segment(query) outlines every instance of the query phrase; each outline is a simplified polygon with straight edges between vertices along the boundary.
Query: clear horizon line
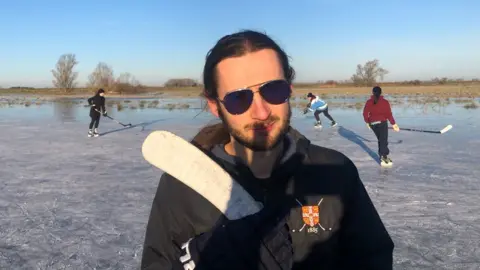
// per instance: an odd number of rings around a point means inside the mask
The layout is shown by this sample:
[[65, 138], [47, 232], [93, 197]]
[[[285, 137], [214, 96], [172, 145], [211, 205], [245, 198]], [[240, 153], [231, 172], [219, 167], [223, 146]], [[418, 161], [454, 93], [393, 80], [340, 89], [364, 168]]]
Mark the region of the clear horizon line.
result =
[[[347, 86], [353, 84], [353, 82], [346, 80], [320, 80], [315, 82], [311, 81], [298, 81], [293, 83], [293, 85], [309, 84], [319, 86], [332, 86], [337, 85], [341, 86], [343, 85]], [[440, 79], [447, 78], [447, 82], [444, 84], [438, 83], [438, 85], [446, 85], [454, 83], [480, 83], [480, 78], [474, 77], [470, 79], [458, 78], [436, 77]], [[428, 80], [412, 79], [407, 80], [385, 81], [379, 81], [375, 83], [379, 85], [384, 84], [398, 84], [411, 83], [417, 81], [421, 83], [436, 83], [433, 79]], [[58, 87], [48, 86], [37, 86], [39, 87], [24, 85], [15, 85], [4, 87], [0, 85], [0, 89], [24, 88], [45, 89], [63, 89]], [[187, 87], [196, 88], [200, 87], [204, 84], [200, 84], [196, 86], [183, 86], [177, 87], [165, 86], [165, 84], [141, 84], [141, 86], [149, 88], [189, 88]], [[77, 86], [72, 89], [80, 89], [91, 88], [85, 85], [86, 86]], [[417, 85], [405, 84], [405, 86], [422, 86], [421, 84]], [[336, 83], [326, 83], [329, 81], [333, 81]]]

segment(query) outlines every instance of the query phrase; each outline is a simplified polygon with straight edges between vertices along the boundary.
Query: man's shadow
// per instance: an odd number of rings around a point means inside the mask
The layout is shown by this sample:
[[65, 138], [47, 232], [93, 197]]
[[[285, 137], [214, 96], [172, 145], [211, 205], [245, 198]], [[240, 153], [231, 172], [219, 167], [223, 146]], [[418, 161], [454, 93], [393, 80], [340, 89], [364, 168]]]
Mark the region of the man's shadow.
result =
[[[376, 163], [380, 164], [379, 155], [365, 144], [364, 142], [377, 142], [377, 140], [369, 140], [342, 126], [339, 126], [338, 130], [338, 134], [352, 142], [360, 146], [366, 153], [370, 155], [370, 156]], [[400, 140], [399, 140], [395, 142], [391, 142], [394, 144], [402, 143], [404, 141]]]
[[140, 127], [143, 129], [140, 131], [144, 131], [146, 127], [155, 123], [168, 120], [172, 118], [167, 118], [165, 119], [159, 119], [151, 121], [145, 122], [144, 122], [126, 127], [124, 127], [117, 129], [112, 130], [102, 133], [98, 134], [101, 136], [107, 135], [108, 134], [122, 131], [138, 127]]

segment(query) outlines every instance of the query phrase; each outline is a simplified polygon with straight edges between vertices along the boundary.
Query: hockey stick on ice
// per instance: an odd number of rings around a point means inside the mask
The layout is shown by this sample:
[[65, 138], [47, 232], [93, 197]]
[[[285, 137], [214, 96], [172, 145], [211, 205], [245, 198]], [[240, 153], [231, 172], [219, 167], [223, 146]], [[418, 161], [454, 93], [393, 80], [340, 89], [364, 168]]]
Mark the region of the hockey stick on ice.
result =
[[228, 219], [233, 220], [238, 219], [256, 213], [262, 209], [262, 204], [254, 200], [252, 196], [225, 171], [218, 164], [196, 147], [180, 137], [167, 131], [155, 131], [147, 136], [142, 146], [142, 153], [146, 161], [174, 177], [196, 191], [209, 201], [225, 215]]
[[125, 127], [129, 126], [133, 126], [132, 125], [131, 123], [128, 124], [124, 124], [113, 118], [107, 115], [105, 116], [107, 117], [121, 125]]
[[[129, 126], [133, 126], [132, 125], [131, 123], [127, 124], [124, 124], [113, 118], [107, 115], [105, 115], [106, 117], [125, 127]], [[102, 114], [101, 112], [96, 109], [93, 109], [96, 111], [101, 114]]]
[[[400, 130], [408, 131], [421, 132], [431, 133], [442, 134], [447, 132], [454, 127], [452, 125], [448, 125], [441, 130], [427, 130], [411, 128], [400, 128]], [[389, 129], [392, 129], [392, 127], [389, 127]]]

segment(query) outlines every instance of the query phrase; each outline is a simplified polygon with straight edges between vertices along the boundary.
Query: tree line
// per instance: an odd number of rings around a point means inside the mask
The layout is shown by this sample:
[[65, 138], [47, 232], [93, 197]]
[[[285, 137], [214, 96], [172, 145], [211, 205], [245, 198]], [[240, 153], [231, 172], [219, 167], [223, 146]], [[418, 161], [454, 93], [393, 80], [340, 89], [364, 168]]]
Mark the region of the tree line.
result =
[[[133, 75], [127, 72], [121, 74], [115, 78], [113, 68], [104, 62], [99, 62], [93, 71], [88, 77], [87, 88], [97, 89], [102, 88], [110, 92], [123, 93], [137, 93], [147, 89]], [[374, 86], [390, 72], [381, 66], [378, 59], [374, 59], [363, 64], [358, 64], [355, 72], [349, 80], [341, 81], [330, 80], [317, 82], [317, 84], [330, 85], [348, 85], [360, 87], [365, 86]], [[63, 89], [66, 92], [70, 92], [77, 87], [78, 72], [73, 70], [78, 63], [75, 54], [62, 54], [58, 60], [55, 67], [51, 71], [54, 78], [52, 82], [55, 88]], [[163, 86], [168, 88], [187, 87], [199, 87], [203, 85], [197, 81], [190, 78], [175, 78], [167, 81]], [[448, 78], [434, 78], [427, 82], [418, 80], [405, 81], [395, 84], [411, 85], [434, 84], [442, 85], [443, 84], [462, 82], [462, 79], [453, 80]], [[477, 78], [471, 81], [478, 81]], [[313, 84], [304, 84], [308, 86]]]
[[[113, 68], [105, 62], [99, 62], [88, 78], [86, 88], [97, 89], [102, 88], [108, 92], [123, 93], [138, 93], [146, 88], [131, 74], [127, 72], [122, 73], [117, 77], [114, 76]], [[74, 71], [75, 66], [79, 63], [76, 58], [76, 54], [64, 54], [59, 57], [54, 70], [53, 68], [51, 71], [54, 78], [52, 81], [54, 87], [57, 88], [62, 89], [66, 92], [71, 92], [76, 88], [78, 84], [77, 80], [78, 76], [78, 72]]]

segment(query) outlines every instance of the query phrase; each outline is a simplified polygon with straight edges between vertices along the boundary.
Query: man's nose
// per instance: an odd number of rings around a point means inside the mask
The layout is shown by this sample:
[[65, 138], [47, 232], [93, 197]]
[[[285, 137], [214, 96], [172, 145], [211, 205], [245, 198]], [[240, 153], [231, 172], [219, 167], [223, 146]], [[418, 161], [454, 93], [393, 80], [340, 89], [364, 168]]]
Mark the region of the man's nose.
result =
[[251, 107], [250, 113], [252, 118], [254, 119], [261, 120], [265, 120], [270, 116], [271, 112], [271, 110], [268, 102], [265, 101], [258, 92], [254, 95], [254, 96]]

